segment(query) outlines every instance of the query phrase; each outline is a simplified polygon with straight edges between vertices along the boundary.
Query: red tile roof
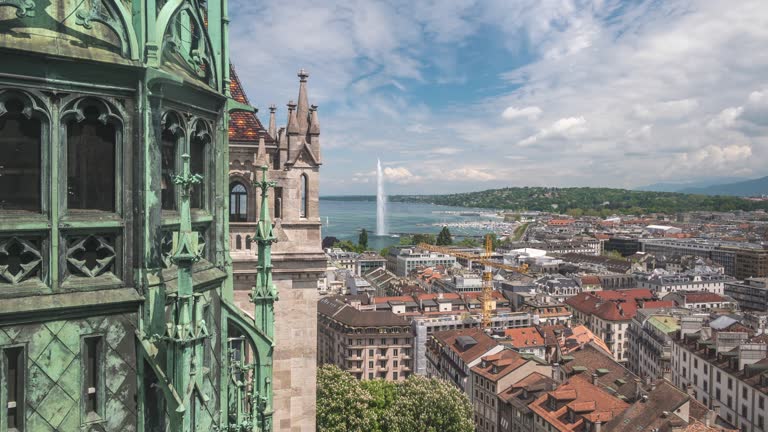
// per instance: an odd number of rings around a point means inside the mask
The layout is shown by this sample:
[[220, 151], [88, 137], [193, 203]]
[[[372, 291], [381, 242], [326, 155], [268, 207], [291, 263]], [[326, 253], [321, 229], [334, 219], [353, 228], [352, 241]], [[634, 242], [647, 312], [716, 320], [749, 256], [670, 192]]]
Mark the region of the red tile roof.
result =
[[[473, 372], [478, 374], [493, 382], [497, 381], [530, 361], [524, 358], [518, 352], [507, 349], [498, 353], [483, 357], [481, 363], [471, 368]], [[494, 373], [494, 365], [496, 368]]]
[[685, 292], [680, 294], [685, 297], [685, 301], [689, 303], [719, 302], [723, 302], [727, 300], [727, 299], [720, 295], [715, 293], [701, 292]]
[[[577, 375], [562, 385], [555, 391], [543, 395], [530, 404], [529, 408], [559, 431], [580, 431], [585, 430], [585, 420], [605, 422], [620, 414], [629, 407], [627, 403], [595, 386], [589, 380]], [[568, 410], [572, 410], [577, 418], [574, 422], [569, 421]], [[554, 409], [549, 401], [550, 397], [554, 398], [557, 402]]]
[[[481, 329], [474, 328], [472, 329], [450, 330], [435, 332], [432, 337], [441, 345], [455, 351], [460, 358], [466, 363], [470, 363], [489, 351], [494, 347], [498, 345], [495, 339], [488, 335]], [[460, 347], [456, 344], [456, 340], [462, 336], [467, 336], [472, 338], [478, 343], [462, 351]]]
[[[231, 142], [257, 142], [262, 135], [265, 140], [265, 145], [275, 145], [274, 137], [270, 137], [258, 118], [255, 113], [238, 111], [230, 114], [229, 131], [229, 138]], [[241, 82], [235, 70], [234, 66], [230, 63], [230, 91], [232, 98], [241, 103], [248, 105], [250, 104]]]
[[[627, 321], [632, 319], [636, 315], [637, 307], [636, 298], [631, 295], [626, 296], [618, 295], [616, 291], [600, 291], [596, 292], [583, 292], [575, 296], [566, 299], [565, 303], [582, 313], [594, 315], [604, 320], [611, 321]], [[612, 293], [609, 295], [598, 295], [604, 293]], [[622, 290], [625, 291], [636, 291], [634, 290]]]
[[642, 308], [644, 309], [663, 308], [674, 307], [675, 303], [672, 301], [647, 301], [642, 303]]
[[514, 328], [505, 330], [505, 336], [511, 339], [508, 344], [516, 348], [522, 348], [536, 346], [545, 346], [545, 340], [544, 338], [535, 327], [525, 327], [523, 328]]

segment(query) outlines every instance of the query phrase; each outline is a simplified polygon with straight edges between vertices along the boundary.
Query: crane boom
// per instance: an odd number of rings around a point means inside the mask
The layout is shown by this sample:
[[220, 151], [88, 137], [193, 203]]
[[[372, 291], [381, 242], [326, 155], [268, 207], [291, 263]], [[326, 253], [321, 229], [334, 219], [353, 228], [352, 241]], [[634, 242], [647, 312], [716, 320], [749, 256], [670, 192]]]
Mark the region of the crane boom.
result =
[[476, 262], [484, 266], [481, 300], [482, 306], [482, 324], [483, 328], [489, 328], [491, 325], [491, 318], [493, 306], [493, 300], [492, 295], [493, 291], [492, 280], [493, 276], [492, 269], [497, 268], [522, 273], [527, 273], [528, 269], [527, 264], [517, 267], [498, 263], [491, 260], [491, 256], [493, 252], [493, 244], [491, 235], [487, 235], [485, 239], [485, 246], [483, 254], [479, 255], [470, 254], [456, 251], [454, 249], [422, 243], [417, 246], [420, 248], [429, 251], [449, 255], [467, 260], [468, 262]]

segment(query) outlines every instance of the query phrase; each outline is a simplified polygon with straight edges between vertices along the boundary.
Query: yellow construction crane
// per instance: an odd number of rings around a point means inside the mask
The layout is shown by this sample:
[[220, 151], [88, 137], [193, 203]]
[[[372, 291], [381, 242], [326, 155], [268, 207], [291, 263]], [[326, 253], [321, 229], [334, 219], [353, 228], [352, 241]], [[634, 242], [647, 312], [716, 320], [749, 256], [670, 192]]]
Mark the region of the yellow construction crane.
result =
[[[493, 287], [492, 282], [493, 276], [492, 269], [486, 262], [482, 278], [482, 292], [481, 296], [482, 308], [482, 328], [490, 328], [491, 324], [492, 304], [493, 299], [492, 298]], [[491, 235], [487, 235], [485, 241], [485, 253], [484, 259], [490, 261], [493, 251], [493, 244]]]
[[471, 262], [476, 262], [484, 266], [481, 300], [482, 306], [482, 324], [483, 328], [489, 328], [491, 324], [491, 320], [493, 300], [492, 295], [493, 291], [492, 280], [493, 276], [492, 269], [497, 268], [520, 273], [527, 273], [528, 269], [527, 263], [517, 267], [503, 264], [492, 261], [491, 258], [493, 251], [493, 243], [491, 235], [485, 236], [485, 251], [480, 255], [470, 254], [457, 251], [451, 248], [431, 245], [424, 243], [419, 244], [418, 247], [424, 250], [438, 253], [442, 253], [467, 260], [468, 265], [471, 269]]

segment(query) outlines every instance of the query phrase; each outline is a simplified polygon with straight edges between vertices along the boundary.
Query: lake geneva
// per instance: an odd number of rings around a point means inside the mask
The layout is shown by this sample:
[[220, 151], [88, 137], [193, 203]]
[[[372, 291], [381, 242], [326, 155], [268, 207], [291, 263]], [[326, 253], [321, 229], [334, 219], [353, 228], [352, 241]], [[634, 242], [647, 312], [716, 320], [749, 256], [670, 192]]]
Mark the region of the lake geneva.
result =
[[376, 201], [348, 201], [320, 198], [320, 212], [322, 224], [322, 237], [332, 236], [342, 240], [357, 242], [360, 231], [364, 228], [369, 232], [369, 248], [375, 250], [399, 243], [399, 236], [404, 234], [427, 233], [437, 235], [443, 224], [448, 224], [453, 237], [472, 236], [479, 236], [493, 231], [492, 227], [496, 227], [502, 219], [495, 215], [493, 211], [417, 203], [409, 203], [391, 202], [387, 203], [387, 216], [388, 236], [378, 236], [374, 234], [376, 227]]

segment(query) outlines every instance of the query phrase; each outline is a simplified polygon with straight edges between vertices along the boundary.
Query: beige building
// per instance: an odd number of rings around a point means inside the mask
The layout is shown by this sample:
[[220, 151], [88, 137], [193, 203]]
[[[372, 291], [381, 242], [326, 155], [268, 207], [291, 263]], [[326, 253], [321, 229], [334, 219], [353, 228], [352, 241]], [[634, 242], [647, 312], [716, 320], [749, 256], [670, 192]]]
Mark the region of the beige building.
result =
[[[255, 243], [252, 239], [256, 229], [259, 191], [253, 185], [258, 167], [268, 165], [268, 179], [277, 183], [269, 192], [270, 209], [278, 242], [272, 246], [273, 279], [278, 289], [279, 300], [275, 304], [274, 384], [274, 427], [276, 431], [315, 432], [316, 348], [318, 283], [326, 271], [326, 259], [321, 247], [319, 206], [320, 129], [316, 105], [309, 106], [306, 85], [308, 74], [302, 70], [299, 74], [299, 88], [298, 103], [288, 102], [287, 126], [278, 130], [276, 124], [276, 107], [271, 105], [268, 130], [264, 128], [253, 112], [235, 112], [231, 114], [229, 131], [230, 139], [229, 188], [230, 216], [230, 254], [233, 264], [235, 299], [247, 312], [249, 292], [255, 281], [257, 260]], [[246, 106], [250, 103], [233, 68], [231, 72], [231, 93], [236, 100]]]
[[477, 432], [495, 432], [499, 430], [499, 395], [508, 388], [517, 383], [532, 373], [537, 372], [546, 376], [551, 373], [551, 367], [536, 357], [528, 355], [523, 355], [511, 350], [504, 350], [497, 353], [483, 357], [478, 365], [471, 368], [472, 391], [470, 398], [472, 403], [475, 424]]
[[333, 364], [349, 372], [358, 379], [369, 380], [378, 378], [393, 381], [405, 380], [413, 371], [413, 333], [409, 322], [403, 317], [388, 311], [362, 311], [344, 302], [343, 297], [325, 297], [318, 302], [318, 343], [317, 364]]

